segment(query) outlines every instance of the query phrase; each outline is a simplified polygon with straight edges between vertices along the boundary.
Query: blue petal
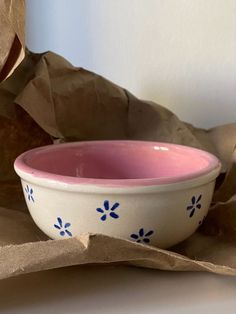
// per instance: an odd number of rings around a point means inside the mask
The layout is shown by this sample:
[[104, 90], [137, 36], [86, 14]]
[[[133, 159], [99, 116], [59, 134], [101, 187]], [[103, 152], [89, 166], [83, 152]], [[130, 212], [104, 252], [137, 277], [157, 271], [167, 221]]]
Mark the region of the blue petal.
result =
[[62, 226], [62, 219], [59, 217], [57, 217], [57, 220], [60, 226], [61, 228]]
[[115, 219], [119, 218], [119, 216], [114, 212], [110, 212], [110, 216]]
[[63, 236], [65, 235], [65, 232], [64, 231], [60, 231], [60, 235]]
[[155, 231], [151, 230], [145, 234], [146, 237], [151, 236], [154, 232]]
[[104, 213], [104, 210], [100, 208], [97, 208], [96, 210], [101, 213]]
[[104, 201], [104, 206], [105, 210], [109, 210], [109, 201], [107, 200]]
[[201, 204], [197, 204], [196, 207], [199, 209], [201, 209]]
[[64, 228], [67, 228], [71, 226], [71, 224], [69, 223], [65, 223]]
[[120, 205], [117, 201], [112, 207], [110, 210], [113, 211]]
[[187, 207], [187, 211], [188, 210], [194, 209], [192, 208], [195, 206], [191, 205]]
[[197, 200], [197, 203], [201, 200], [202, 196], [201, 194], [200, 194]]
[[30, 194], [33, 194], [33, 189], [31, 188], [30, 190]]
[[61, 227], [55, 224], [54, 223], [54, 227], [60, 230], [61, 228]]
[[65, 230], [65, 231], [67, 234], [68, 235], [71, 237], [72, 237], [72, 233], [68, 230]]
[[195, 208], [193, 208], [193, 210], [191, 212], [189, 217], [193, 217], [195, 210]]
[[137, 240], [139, 237], [137, 234], [131, 234], [130, 237]]
[[139, 231], [139, 235], [142, 237], [144, 234], [144, 229], [142, 227]]
[[192, 204], [194, 205], [196, 201], [196, 199], [194, 195], [192, 198]]
[[29, 186], [27, 184], [26, 189], [27, 194], [29, 191]]
[[31, 194], [31, 199], [34, 203], [34, 198]]
[[101, 218], [102, 221], [105, 221], [106, 219], [106, 214], [104, 214]]
[[30, 202], [31, 196], [30, 198], [30, 194], [28, 194], [28, 199]]
[[144, 237], [143, 242], [148, 243], [150, 242], [150, 239], [149, 238], [145, 238]]
[[141, 241], [140, 239], [135, 242], [139, 243], [141, 242]]

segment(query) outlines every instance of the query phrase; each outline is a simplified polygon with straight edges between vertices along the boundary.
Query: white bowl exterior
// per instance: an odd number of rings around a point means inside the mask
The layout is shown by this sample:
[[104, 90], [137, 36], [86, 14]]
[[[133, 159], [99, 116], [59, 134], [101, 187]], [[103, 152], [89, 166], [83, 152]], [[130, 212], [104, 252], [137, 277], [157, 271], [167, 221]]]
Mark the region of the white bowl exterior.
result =
[[[61, 239], [72, 236], [78, 236], [84, 233], [99, 233], [117, 237], [125, 238], [133, 241], [150, 244], [162, 248], [167, 248], [182, 241], [191, 235], [199, 226], [202, 222], [208, 211], [214, 190], [215, 180], [200, 185], [187, 188], [185, 183], [183, 183], [183, 189], [179, 188], [173, 191], [160, 191], [154, 187], [150, 187], [150, 191], [146, 187], [138, 189], [128, 193], [119, 193], [115, 187], [106, 188], [102, 193], [96, 191], [96, 186], [93, 191], [89, 192], [65, 190], [59, 190], [35, 184], [35, 183], [22, 179], [22, 184], [28, 208], [35, 222], [43, 232], [53, 239]], [[109, 203], [109, 209], [107, 210], [103, 207], [106, 199]], [[110, 210], [115, 203], [119, 204], [114, 210]], [[133, 190], [129, 186], [128, 190]]]

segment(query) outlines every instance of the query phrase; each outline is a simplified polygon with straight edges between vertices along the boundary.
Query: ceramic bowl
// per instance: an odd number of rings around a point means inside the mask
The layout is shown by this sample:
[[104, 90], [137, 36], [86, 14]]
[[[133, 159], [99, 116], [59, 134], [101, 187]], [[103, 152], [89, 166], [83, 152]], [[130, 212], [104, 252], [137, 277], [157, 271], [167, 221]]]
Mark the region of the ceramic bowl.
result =
[[220, 171], [220, 162], [216, 157], [204, 151], [179, 145], [155, 142], [133, 141], [90, 141], [47, 146], [34, 149], [24, 153], [17, 158], [14, 165], [17, 173], [21, 179], [26, 202], [33, 219], [40, 229], [50, 237], [56, 239], [78, 236], [83, 233], [99, 233], [128, 239], [136, 242], [149, 244], [163, 248], [169, 247], [189, 237], [199, 226], [207, 214], [212, 197], [216, 178]]

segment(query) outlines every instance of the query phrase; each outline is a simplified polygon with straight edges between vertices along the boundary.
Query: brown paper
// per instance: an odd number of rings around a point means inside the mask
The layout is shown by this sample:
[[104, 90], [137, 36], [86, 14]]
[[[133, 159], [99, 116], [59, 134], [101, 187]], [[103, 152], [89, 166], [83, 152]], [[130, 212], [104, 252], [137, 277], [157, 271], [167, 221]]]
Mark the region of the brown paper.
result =
[[[130, 93], [100, 76], [80, 68], [76, 68], [58, 55], [49, 52], [44, 54], [35, 54], [29, 53], [10, 78], [1, 84], [0, 91], [0, 199], [0, 277], [4, 278], [15, 275], [59, 267], [89, 263], [124, 263], [137, 266], [177, 271], [209, 271], [219, 274], [236, 275], [236, 249], [235, 245], [236, 235], [236, 160], [235, 153], [236, 123], [207, 130], [199, 129], [182, 122], [171, 112], [157, 104], [139, 100]], [[27, 211], [19, 181], [12, 169], [14, 159], [19, 153], [32, 147], [43, 145], [48, 143], [95, 139], [132, 139], [162, 141], [183, 144], [204, 149], [217, 155], [223, 163], [222, 172], [218, 179], [211, 209], [203, 224], [190, 238], [168, 250], [162, 250], [157, 248], [97, 234], [89, 234], [76, 238], [60, 240], [50, 240], [37, 228]]]
[[24, 22], [25, 8], [25, 4], [24, 0], [1, 0], [0, 3], [0, 60], [0, 82], [7, 77], [22, 60], [24, 56]]

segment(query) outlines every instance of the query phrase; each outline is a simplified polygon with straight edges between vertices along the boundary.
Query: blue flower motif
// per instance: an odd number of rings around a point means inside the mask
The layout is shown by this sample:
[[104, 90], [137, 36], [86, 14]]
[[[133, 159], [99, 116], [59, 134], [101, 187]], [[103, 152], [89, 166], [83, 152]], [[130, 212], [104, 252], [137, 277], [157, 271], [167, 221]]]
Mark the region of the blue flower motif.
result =
[[67, 229], [72, 225], [69, 223], [68, 222], [63, 225], [62, 219], [59, 217], [57, 217], [57, 220], [58, 224], [54, 224], [54, 227], [59, 230], [60, 230], [60, 234], [61, 236], [65, 236], [65, 234], [66, 234], [71, 237], [72, 237], [72, 233]]
[[100, 208], [95, 209], [100, 213], [103, 214], [100, 219], [103, 221], [104, 221], [107, 219], [108, 213], [110, 216], [111, 217], [115, 219], [119, 218], [119, 216], [115, 211], [117, 207], [119, 207], [120, 204], [117, 202], [113, 204], [111, 208], [110, 207], [109, 202], [110, 201], [106, 200], [104, 202], [104, 209]]
[[139, 234], [131, 234], [130, 237], [136, 241], [134, 242], [141, 243], [150, 243], [150, 241], [149, 237], [153, 235], [154, 231], [152, 230], [149, 231], [145, 233], [144, 229], [142, 228], [141, 228], [138, 233]]
[[190, 215], [189, 216], [190, 218], [193, 217], [194, 214], [196, 209], [200, 209], [201, 208], [201, 204], [199, 203], [202, 197], [201, 193], [198, 197], [197, 199], [194, 195], [191, 200], [191, 205], [187, 206], [187, 211], [190, 211]]
[[31, 188], [27, 185], [26, 184], [25, 191], [27, 195], [28, 200], [34, 202], [35, 201], [33, 195], [33, 189]]

